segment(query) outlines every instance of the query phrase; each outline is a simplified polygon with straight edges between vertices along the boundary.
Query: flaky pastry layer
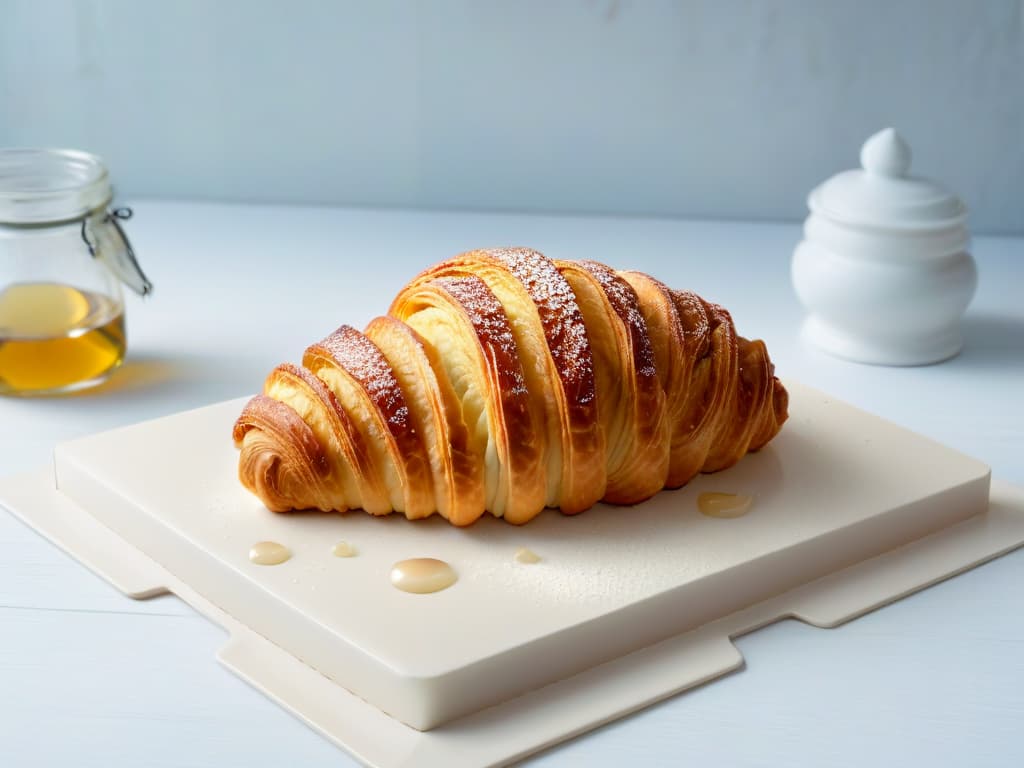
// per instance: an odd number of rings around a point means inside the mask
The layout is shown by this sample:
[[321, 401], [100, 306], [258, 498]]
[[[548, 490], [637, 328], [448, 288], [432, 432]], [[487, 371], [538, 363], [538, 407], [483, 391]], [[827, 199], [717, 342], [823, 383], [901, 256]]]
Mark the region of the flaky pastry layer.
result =
[[615, 270], [594, 261], [554, 261], [526, 247], [470, 251], [431, 267], [409, 282], [394, 300], [386, 316], [375, 318], [363, 332], [345, 325], [305, 351], [301, 366], [281, 364], [267, 377], [263, 393], [247, 403], [234, 428], [241, 482], [273, 511], [363, 509], [375, 516], [398, 511], [412, 520], [438, 513], [455, 525], [468, 525], [487, 512], [516, 524], [527, 522], [548, 506], [572, 515], [600, 502], [635, 504], [666, 488], [680, 487], [697, 474], [726, 468], [775, 437], [787, 416], [787, 397], [762, 342], [738, 337], [728, 312], [690, 292], [673, 290], [644, 273]]

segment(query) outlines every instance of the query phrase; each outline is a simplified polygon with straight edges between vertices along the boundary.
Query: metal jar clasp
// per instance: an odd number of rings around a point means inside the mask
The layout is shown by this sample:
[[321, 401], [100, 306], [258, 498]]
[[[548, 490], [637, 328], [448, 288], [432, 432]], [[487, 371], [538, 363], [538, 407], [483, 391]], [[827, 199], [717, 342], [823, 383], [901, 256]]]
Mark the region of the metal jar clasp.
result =
[[[146, 296], [152, 292], [153, 286], [141, 269], [131, 244], [120, 223], [129, 219], [134, 215], [130, 207], [119, 207], [83, 218], [81, 228], [81, 236], [92, 257], [102, 260], [118, 278], [122, 282], [140, 296]], [[101, 216], [102, 224], [111, 224], [119, 242], [106, 242], [106, 238], [93, 231], [91, 220]]]

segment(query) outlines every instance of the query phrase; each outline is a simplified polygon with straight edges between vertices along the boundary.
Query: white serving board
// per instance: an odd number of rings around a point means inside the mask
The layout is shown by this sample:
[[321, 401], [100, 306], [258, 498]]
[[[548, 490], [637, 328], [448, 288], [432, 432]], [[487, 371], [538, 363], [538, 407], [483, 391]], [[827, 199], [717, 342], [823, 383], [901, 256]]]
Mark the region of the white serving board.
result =
[[[984, 464], [798, 385], [790, 385], [792, 419], [770, 446], [728, 470], [630, 508], [600, 506], [572, 518], [551, 510], [522, 528], [489, 518], [461, 530], [437, 518], [413, 523], [397, 515], [383, 520], [360, 513], [279, 515], [268, 511], [238, 483], [231, 429], [244, 401], [229, 402], [62, 444], [54, 453], [58, 488], [69, 498], [238, 620], [386, 713], [420, 730], [430, 729], [686, 631], [981, 512], [988, 503], [989, 470]], [[387, 575], [396, 561], [424, 555], [450, 562], [461, 577], [454, 587], [432, 595], [413, 595], [393, 589]], [[705, 489], [753, 494], [754, 511], [735, 520], [710, 519], [697, 513], [696, 495]], [[256, 566], [247, 559], [252, 543], [277, 540], [293, 551], [293, 559], [276, 567]], [[332, 546], [341, 539], [353, 544], [361, 554], [348, 560], [332, 556]], [[523, 545], [543, 558], [535, 566], [515, 562], [512, 555]]]
[[[38, 475], [3, 484], [0, 501], [135, 597], [170, 589], [227, 628], [232, 636], [221, 660], [358, 756], [374, 765], [491, 765], [519, 757], [734, 668], [742, 661], [728, 639], [787, 615], [828, 627], [1017, 546], [1024, 540], [1024, 502], [1019, 491], [1003, 489], [990, 509], [985, 465], [790, 382], [792, 419], [771, 446], [730, 469], [632, 508], [599, 507], [572, 519], [549, 511], [524, 528], [487, 520], [469, 529], [362, 515], [271, 515], [237, 485], [230, 428], [242, 401], [222, 404], [61, 445], [55, 455], [60, 493]], [[395, 560], [421, 554], [449, 559], [461, 575], [454, 588], [432, 595], [402, 594], [389, 585], [386, 574]], [[757, 500], [750, 515], [733, 521], [699, 516], [694, 499], [702, 489], [753, 493]], [[249, 545], [264, 538], [282, 541], [296, 553], [292, 561], [276, 567], [255, 567], [246, 560]], [[545, 559], [538, 565], [517, 564], [511, 558], [517, 546], [529, 546]], [[341, 538], [353, 543], [361, 553], [354, 559], [333, 558], [330, 545]]]

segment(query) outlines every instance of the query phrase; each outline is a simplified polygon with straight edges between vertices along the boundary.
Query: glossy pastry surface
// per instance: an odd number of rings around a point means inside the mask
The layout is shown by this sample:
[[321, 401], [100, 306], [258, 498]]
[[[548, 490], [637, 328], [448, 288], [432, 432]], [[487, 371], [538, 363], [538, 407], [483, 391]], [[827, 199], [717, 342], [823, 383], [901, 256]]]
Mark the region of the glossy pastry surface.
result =
[[727, 311], [689, 292], [672, 290], [647, 274], [617, 271], [594, 261], [557, 261], [525, 248], [470, 251], [431, 267], [410, 281], [394, 300], [386, 316], [375, 318], [362, 333], [346, 325], [306, 350], [301, 366], [279, 365], [267, 379], [263, 392], [246, 406], [234, 427], [241, 481], [273, 511], [363, 509], [374, 515], [396, 511], [417, 519], [437, 512], [456, 525], [468, 525], [487, 512], [516, 524], [528, 522], [546, 506], [577, 514], [599, 501], [632, 505], [667, 487], [679, 487], [698, 473], [724, 469], [771, 440], [786, 419], [787, 397], [762, 342], [739, 338]]

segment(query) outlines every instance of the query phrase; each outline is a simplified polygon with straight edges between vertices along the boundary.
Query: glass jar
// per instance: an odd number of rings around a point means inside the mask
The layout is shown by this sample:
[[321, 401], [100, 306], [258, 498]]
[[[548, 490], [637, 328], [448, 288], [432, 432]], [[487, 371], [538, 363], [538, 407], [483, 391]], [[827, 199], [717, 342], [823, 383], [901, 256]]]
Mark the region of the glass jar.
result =
[[107, 170], [99, 157], [80, 151], [40, 149], [0, 149], [0, 395], [51, 395], [80, 389], [103, 382], [123, 361], [126, 346], [124, 301], [121, 286], [122, 281], [142, 296], [153, 288], [141, 271], [119, 221], [131, 217], [129, 209], [110, 209], [112, 190]]

